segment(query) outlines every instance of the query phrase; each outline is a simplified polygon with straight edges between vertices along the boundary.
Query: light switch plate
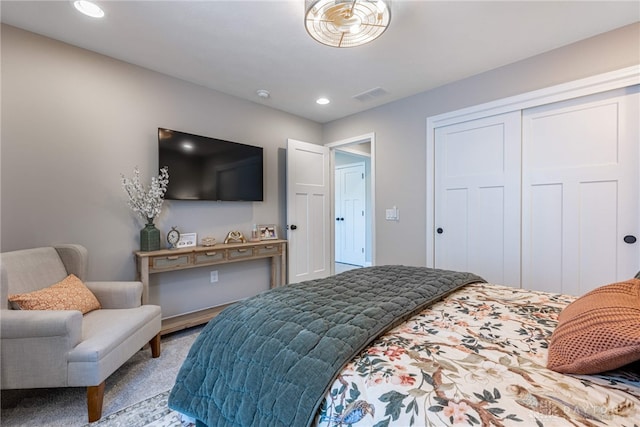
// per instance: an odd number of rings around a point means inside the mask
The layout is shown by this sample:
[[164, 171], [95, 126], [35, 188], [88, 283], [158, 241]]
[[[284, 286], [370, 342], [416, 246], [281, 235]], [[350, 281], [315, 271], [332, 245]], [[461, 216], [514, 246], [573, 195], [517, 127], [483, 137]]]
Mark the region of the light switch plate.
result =
[[394, 207], [390, 209], [386, 209], [385, 213], [386, 215], [385, 216], [386, 220], [393, 221], [398, 221], [399, 219], [399, 211], [394, 205]]

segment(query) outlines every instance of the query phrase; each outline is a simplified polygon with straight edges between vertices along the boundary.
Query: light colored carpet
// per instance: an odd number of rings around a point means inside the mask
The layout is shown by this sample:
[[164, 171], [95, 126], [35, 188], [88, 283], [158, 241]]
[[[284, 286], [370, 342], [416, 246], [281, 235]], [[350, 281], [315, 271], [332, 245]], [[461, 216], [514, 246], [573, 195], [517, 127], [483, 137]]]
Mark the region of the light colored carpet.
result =
[[[116, 412], [142, 401], [159, 395], [171, 389], [175, 381], [176, 375], [192, 344], [202, 328], [202, 326], [168, 335], [163, 337], [161, 343], [161, 356], [156, 359], [151, 358], [150, 350], [146, 348], [140, 351], [106, 380], [102, 419]], [[54, 389], [3, 390], [0, 395], [1, 404], [0, 421], [2, 426], [18, 426], [33, 427], [40, 426], [79, 427], [87, 425], [86, 388], [58, 388]]]
[[187, 421], [183, 421], [178, 413], [168, 408], [168, 402], [169, 390], [158, 395], [140, 402], [108, 416], [104, 417], [98, 422], [87, 425], [87, 427], [194, 427], [194, 424]]

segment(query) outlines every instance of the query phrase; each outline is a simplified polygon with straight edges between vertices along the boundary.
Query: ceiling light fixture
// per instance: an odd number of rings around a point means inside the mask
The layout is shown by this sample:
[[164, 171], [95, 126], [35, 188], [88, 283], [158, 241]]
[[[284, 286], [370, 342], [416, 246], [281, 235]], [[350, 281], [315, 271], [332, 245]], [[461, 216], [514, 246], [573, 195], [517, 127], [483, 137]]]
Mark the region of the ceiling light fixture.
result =
[[73, 4], [77, 10], [85, 15], [95, 18], [102, 18], [105, 14], [103, 10], [96, 4], [90, 1], [86, 0], [76, 0]]
[[323, 97], [316, 99], [316, 103], [320, 105], [325, 105], [330, 103], [330, 100], [327, 98]]
[[388, 27], [391, 16], [389, 0], [305, 0], [305, 27], [310, 36], [322, 44], [334, 47], [353, 47], [365, 44], [379, 37]]

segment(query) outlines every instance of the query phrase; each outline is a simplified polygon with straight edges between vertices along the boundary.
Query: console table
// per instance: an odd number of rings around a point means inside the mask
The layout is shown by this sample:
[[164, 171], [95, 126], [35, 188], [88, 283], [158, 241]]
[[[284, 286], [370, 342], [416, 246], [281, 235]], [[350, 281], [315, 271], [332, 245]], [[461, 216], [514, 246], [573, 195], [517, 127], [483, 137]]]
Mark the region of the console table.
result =
[[[286, 247], [287, 241], [278, 239], [244, 243], [217, 244], [209, 247], [198, 246], [178, 249], [167, 249], [147, 252], [135, 251], [138, 278], [143, 284], [142, 304], [148, 303], [149, 291], [149, 275], [163, 272], [194, 268], [266, 258], [271, 258], [271, 273], [270, 284], [272, 288], [286, 284]], [[226, 304], [164, 319], [162, 323], [161, 334], [165, 334], [208, 322], [212, 318], [230, 304]], [[276, 275], [279, 270], [279, 279]]]

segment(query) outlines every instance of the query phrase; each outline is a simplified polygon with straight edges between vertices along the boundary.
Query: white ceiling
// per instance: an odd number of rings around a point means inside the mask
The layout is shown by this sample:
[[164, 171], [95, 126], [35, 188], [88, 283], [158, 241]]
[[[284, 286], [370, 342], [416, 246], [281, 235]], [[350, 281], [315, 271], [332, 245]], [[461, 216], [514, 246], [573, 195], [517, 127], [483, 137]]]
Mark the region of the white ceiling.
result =
[[[343, 117], [578, 41], [640, 20], [640, 1], [422, 1], [394, 0], [390, 27], [378, 40], [360, 47], [341, 49], [324, 46], [308, 37], [303, 23], [304, 0], [222, 1], [96, 1], [106, 12], [105, 18], [98, 20], [81, 15], [73, 7], [71, 1], [1, 1], [0, 16], [2, 22], [154, 70], [322, 123]], [[379, 87], [387, 93], [365, 101], [356, 100], [354, 96]], [[263, 101], [255, 92], [259, 89], [269, 90], [271, 97]], [[333, 101], [322, 107], [314, 102], [321, 95]]]

